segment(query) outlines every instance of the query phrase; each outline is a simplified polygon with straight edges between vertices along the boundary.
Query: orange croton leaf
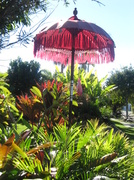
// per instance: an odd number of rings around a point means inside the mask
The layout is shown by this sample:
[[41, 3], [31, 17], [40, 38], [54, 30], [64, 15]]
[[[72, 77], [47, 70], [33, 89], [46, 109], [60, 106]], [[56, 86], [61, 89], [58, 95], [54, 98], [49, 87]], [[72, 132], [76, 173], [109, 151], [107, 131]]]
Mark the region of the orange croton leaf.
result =
[[50, 92], [50, 90], [52, 87], [51, 81], [49, 80], [48, 80], [47, 84], [47, 88]]
[[41, 114], [42, 108], [42, 103], [35, 95], [31, 94], [33, 96], [28, 97], [27, 95], [18, 97], [17, 95], [18, 101], [16, 104], [17, 108], [22, 112], [24, 113], [22, 114], [32, 122], [32, 123], [39, 119]]
[[42, 92], [44, 91], [42, 90], [48, 89], [48, 91], [51, 91], [53, 87], [55, 80], [52, 81], [52, 83], [49, 79], [48, 81], [41, 84], [42, 85], [37, 84], [37, 85], [41, 91]]
[[8, 154], [11, 150], [12, 148], [12, 144], [14, 140], [15, 136], [15, 134], [13, 134], [4, 144], [0, 146], [0, 168], [3, 168], [4, 166], [4, 164], [6, 160], [6, 158]]

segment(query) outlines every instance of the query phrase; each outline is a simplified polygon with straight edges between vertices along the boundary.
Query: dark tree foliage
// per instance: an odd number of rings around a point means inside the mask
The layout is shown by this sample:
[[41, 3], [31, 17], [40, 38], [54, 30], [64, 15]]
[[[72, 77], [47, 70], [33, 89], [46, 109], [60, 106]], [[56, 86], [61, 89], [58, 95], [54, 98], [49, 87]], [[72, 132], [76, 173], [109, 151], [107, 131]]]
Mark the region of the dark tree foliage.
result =
[[28, 1], [26, 0], [0, 0], [0, 30], [1, 34], [5, 34], [11, 31], [16, 28], [16, 26], [20, 25], [20, 23], [27, 26], [30, 25], [30, 20], [29, 15], [33, 13], [36, 13], [38, 9], [46, 11], [46, 7], [47, 5], [46, 1], [32, 0]]
[[[0, 49], [13, 45], [19, 42], [28, 43], [29, 43], [29, 41], [28, 37], [36, 30], [37, 30], [41, 23], [37, 24], [36, 29], [34, 26], [34, 30], [31, 30], [31, 32], [26, 32], [24, 29], [25, 26], [30, 26], [31, 24], [31, 18], [30, 20], [31, 15], [36, 14], [41, 11], [45, 12], [48, 11], [49, 7], [50, 5], [51, 7], [51, 1], [49, 0], [0, 0]], [[9, 41], [11, 34], [9, 33], [13, 32], [15, 35], [16, 31], [20, 31], [17, 34], [17, 39], [15, 42], [9, 43]], [[49, 15], [46, 15], [42, 22], [44, 22], [48, 16], [52, 13], [54, 9], [54, 7], [49, 14]], [[62, 1], [63, 1], [65, 5], [69, 4], [69, 1], [67, 0], [60, 0]], [[59, 1], [59, 0], [57, 0], [57, 4]]]
[[8, 71], [8, 76], [7, 78], [9, 82], [10, 87], [9, 88], [12, 93], [14, 96], [19, 95], [25, 94], [26, 93], [28, 94], [31, 87], [37, 84], [35, 83], [40, 81], [41, 74], [39, 70], [40, 68], [40, 64], [37, 62], [32, 61], [28, 62], [27, 61], [23, 62], [22, 62], [21, 58], [19, 58], [17, 59], [12, 61], [10, 64]]
[[134, 94], [134, 69], [131, 65], [128, 67], [124, 67], [119, 70], [113, 71], [111, 75], [107, 81], [107, 85], [115, 84], [117, 88], [112, 92], [111, 91], [111, 96], [113, 108], [113, 112], [115, 112], [124, 105], [126, 105], [126, 118], [128, 118], [128, 102], [130, 102], [131, 104]]

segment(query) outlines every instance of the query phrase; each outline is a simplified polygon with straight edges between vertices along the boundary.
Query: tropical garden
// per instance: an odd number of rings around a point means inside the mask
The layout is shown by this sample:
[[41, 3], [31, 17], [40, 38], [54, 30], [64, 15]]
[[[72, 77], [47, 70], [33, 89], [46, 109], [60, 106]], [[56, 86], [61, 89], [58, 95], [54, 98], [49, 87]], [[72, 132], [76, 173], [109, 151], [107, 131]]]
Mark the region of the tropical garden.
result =
[[[7, 73], [0, 73], [0, 179], [9, 179], [14, 180], [27, 179], [62, 180], [67, 179], [71, 180], [104, 179], [111, 179], [115, 180], [122, 179], [130, 180], [134, 178], [134, 144], [133, 137], [134, 131], [132, 126], [124, 126], [121, 116], [122, 110], [122, 106], [126, 105], [126, 116], [125, 121], [128, 120], [128, 102], [134, 105], [133, 95], [134, 75], [134, 71], [132, 66], [122, 68], [121, 70], [113, 71], [109, 77], [107, 76], [101, 79], [98, 78], [97, 73], [91, 65], [89, 72], [75, 64], [74, 75], [74, 89], [73, 96], [72, 119], [70, 123], [69, 118], [70, 84], [70, 78], [71, 70], [70, 66], [66, 67], [65, 73], [60, 72], [57, 66], [54, 75], [47, 70], [40, 70], [40, 64], [34, 61], [24, 62], [19, 58], [11, 61]], [[37, 13], [40, 9], [46, 12], [48, 3], [47, 1], [27, 1], [27, 5], [25, 1], [1, 1], [0, 2], [0, 18], [2, 23], [0, 25], [0, 50], [15, 43], [22, 42], [27, 43], [29, 36], [21, 31], [22, 34], [17, 41], [11, 44], [7, 43], [9, 39], [9, 33], [19, 28], [20, 24], [26, 26], [30, 25], [29, 15], [32, 13]], [[9, 11], [9, 6], [15, 8], [22, 7], [23, 11]], [[7, 15], [3, 17], [3, 11]], [[67, 4], [69, 2], [63, 1]]]
[[[62, 74], [56, 66], [56, 72], [52, 75], [50, 72], [43, 70], [39, 71], [39, 64], [33, 61], [28, 64], [28, 62], [22, 62], [20, 58], [11, 62], [7, 73], [0, 73], [0, 115], [1, 119], [0, 124], [0, 172], [1, 174], [0, 179], [33, 179], [37, 178], [44, 179], [94, 179], [98, 177], [105, 179], [133, 179], [134, 175], [134, 153], [132, 136], [121, 130], [112, 122], [109, 120], [113, 117], [116, 117], [113, 110], [115, 110], [114, 105], [118, 105], [118, 109], [122, 107], [123, 101], [119, 107], [121, 101], [115, 102], [114, 95], [119, 93], [119, 88], [114, 84], [109, 84], [113, 79], [113, 74], [110, 79], [106, 77], [100, 80], [98, 80], [97, 74], [92, 67], [89, 72], [86, 73], [84, 69], [80, 69], [77, 64], [75, 65], [74, 78], [74, 82], [73, 115], [71, 125], [69, 122], [69, 118], [70, 74], [70, 67], [67, 66], [66, 73]], [[23, 73], [25, 66], [31, 69], [32, 79], [38, 75], [40, 77], [29, 85], [29, 90], [22, 86], [28, 81], [26, 78], [26, 82], [22, 81], [21, 70]], [[83, 91], [79, 90], [80, 84]], [[29, 74], [29, 69], [25, 71]], [[12, 77], [18, 77], [18, 80]], [[77, 82], [80, 82], [79, 87]]]

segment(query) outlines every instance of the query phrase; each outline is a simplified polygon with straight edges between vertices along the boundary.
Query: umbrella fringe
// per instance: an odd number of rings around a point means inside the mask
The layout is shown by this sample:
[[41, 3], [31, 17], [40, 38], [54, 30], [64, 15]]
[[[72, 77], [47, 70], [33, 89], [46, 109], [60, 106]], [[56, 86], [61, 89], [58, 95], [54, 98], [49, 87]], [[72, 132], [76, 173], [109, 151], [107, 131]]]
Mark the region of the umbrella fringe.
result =
[[[79, 63], [79, 64], [88, 62], [90, 64], [97, 64], [108, 63], [114, 60], [114, 51], [111, 50], [113, 49], [104, 48], [101, 52], [99, 51], [94, 50], [90, 51], [75, 51], [75, 63]], [[45, 51], [43, 48], [36, 52], [36, 57], [39, 58], [46, 60], [50, 60], [58, 63], [59, 62], [64, 65], [71, 64], [71, 52], [66, 50], [50, 49], [46, 48]]]

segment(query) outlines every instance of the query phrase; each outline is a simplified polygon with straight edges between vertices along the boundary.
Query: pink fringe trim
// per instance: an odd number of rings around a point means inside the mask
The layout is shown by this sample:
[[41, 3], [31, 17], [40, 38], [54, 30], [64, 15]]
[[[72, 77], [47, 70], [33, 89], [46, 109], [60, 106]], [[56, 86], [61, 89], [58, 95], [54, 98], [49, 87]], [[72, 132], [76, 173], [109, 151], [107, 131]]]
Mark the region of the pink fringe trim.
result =
[[[74, 59], [74, 63], [78, 63], [80, 64], [88, 62], [90, 64], [95, 64], [108, 63], [114, 60], [110, 55], [108, 51], [108, 49], [104, 49], [100, 51], [101, 52], [95, 50], [87, 51], [75, 51]], [[45, 51], [43, 48], [36, 52], [36, 57], [45, 60], [50, 60], [55, 62], [59, 62], [64, 65], [71, 64], [71, 60], [72, 54], [71, 56], [71, 51], [63, 50], [54, 49], [50, 49], [46, 48]]]

